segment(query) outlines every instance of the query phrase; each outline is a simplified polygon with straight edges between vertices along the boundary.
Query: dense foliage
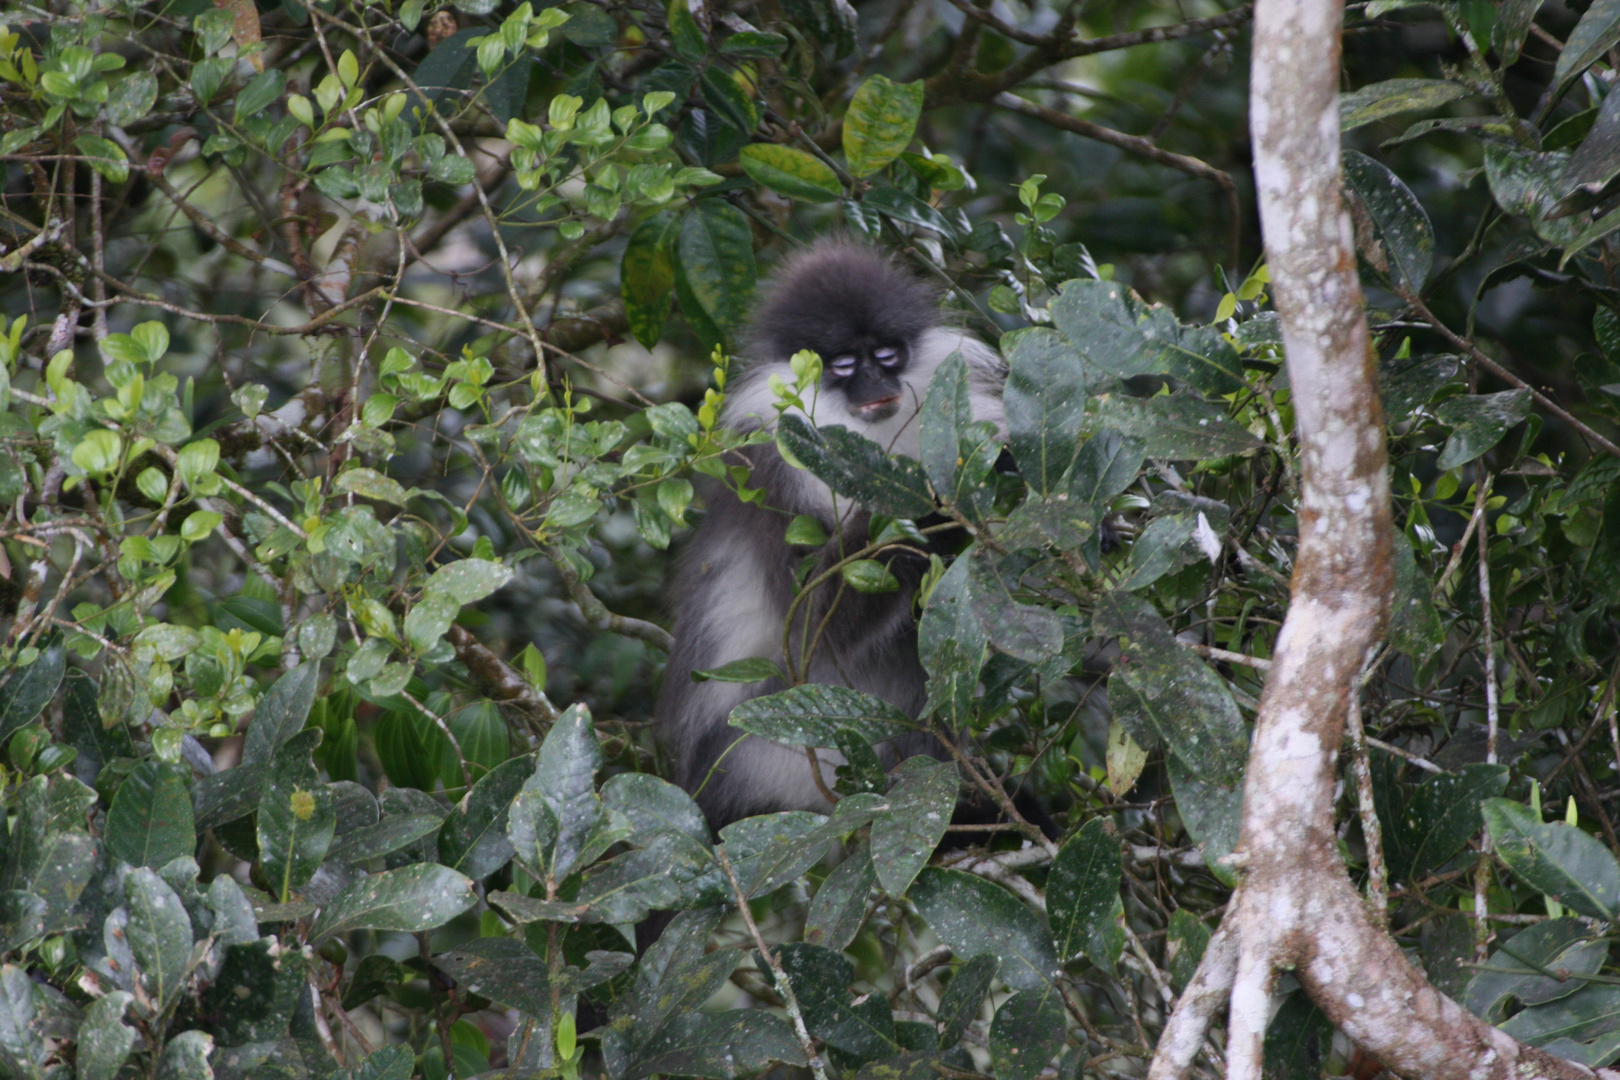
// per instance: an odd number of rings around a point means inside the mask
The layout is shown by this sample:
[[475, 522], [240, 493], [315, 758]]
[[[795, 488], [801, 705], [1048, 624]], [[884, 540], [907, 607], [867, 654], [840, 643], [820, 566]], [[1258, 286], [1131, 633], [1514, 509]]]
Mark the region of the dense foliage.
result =
[[[0, 831], [0, 1075], [23, 1077], [343, 1077], [753, 1075], [785, 1062], [823, 1075], [1026, 1079], [1137, 1072], [1229, 896], [1248, 728], [1285, 609], [1301, 509], [1288, 386], [1244, 175], [1245, 9], [1193, 4], [1170, 26], [1156, 4], [673, 3], [383, 2], [51, 2], [10, 6], [0, 29], [0, 504], [5, 829]], [[1386, 647], [1369, 660], [1340, 813], [1344, 855], [1435, 984], [1520, 1038], [1596, 1064], [1620, 1055], [1606, 928], [1620, 912], [1616, 685], [1620, 678], [1620, 395], [1620, 94], [1611, 94], [1620, 5], [1375, 1], [1354, 12], [1347, 39], [1346, 172], [1370, 294], [1397, 499], [1397, 606]], [[735, 340], [762, 267], [828, 228], [897, 250], [1009, 359], [1006, 442], [966, 410], [966, 370], [949, 362], [923, 402], [921, 461], [785, 414], [775, 438], [792, 458], [876, 514], [871, 545], [824, 564], [822, 525], [806, 517], [789, 532], [843, 589], [894, 589], [886, 559], [907, 550], [932, 558], [920, 618], [930, 703], [921, 721], [846, 688], [799, 684], [736, 711], [740, 730], [844, 753], [835, 807], [739, 821], [715, 841], [688, 795], [665, 782], [647, 721], [666, 636], [657, 590], [706, 479], [754, 495], [718, 420]], [[1354, 1057], [1298, 995], [1279, 1012], [1268, 1049], [1281, 1076], [1346, 1070]], [[959, 762], [914, 759], [885, 777], [870, 745], [920, 724], [962, 740]], [[943, 838], [962, 784], [1007, 808], [1008, 822]], [[803, 657], [773, 657], [706, 673], [742, 683], [804, 670]], [[1053, 844], [1011, 806], [1021, 790], [1048, 806], [1064, 834]], [[782, 406], [815, 392], [820, 360], [800, 356]], [[655, 912], [680, 912], [638, 960], [632, 927]]]

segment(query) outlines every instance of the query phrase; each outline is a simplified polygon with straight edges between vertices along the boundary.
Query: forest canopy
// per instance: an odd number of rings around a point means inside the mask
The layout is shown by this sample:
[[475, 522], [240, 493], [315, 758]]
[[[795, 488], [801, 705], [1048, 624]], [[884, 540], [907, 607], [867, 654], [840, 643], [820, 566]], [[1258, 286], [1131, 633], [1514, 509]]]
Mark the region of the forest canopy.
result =
[[[0, 1075], [32, 1078], [753, 1076], [787, 1065], [827, 1077], [1031, 1080], [1141, 1074], [1231, 902], [1249, 738], [1290, 598], [1305, 509], [1294, 399], [1259, 228], [1249, 131], [1251, 6], [1126, 0], [742, 0], [732, 3], [291, 0], [29, 1], [0, 12], [0, 741]], [[1523, 1042], [1592, 1066], [1620, 1058], [1611, 928], [1620, 911], [1620, 724], [1620, 282], [1619, 0], [1374, 1], [1349, 7], [1342, 34], [1343, 168], [1386, 428], [1393, 506], [1393, 617], [1359, 678], [1334, 810], [1338, 851], [1376, 918], [1439, 991]], [[894, 590], [884, 558], [930, 548], [919, 520], [942, 516], [964, 539], [925, 576], [917, 609], [929, 704], [921, 717], [756, 657], [701, 676], [789, 684], [732, 715], [738, 731], [844, 755], [826, 812], [759, 815], [712, 834], [650, 730], [671, 624], [662, 589], [709, 489], [759, 497], [731, 450], [760, 439], [719, 422], [758, 284], [796, 250], [830, 233], [879, 247], [937, 290], [949, 317], [1006, 357], [1005, 439], [964, 408], [964, 368], [946, 363], [921, 408], [930, 441], [916, 461], [838, 429], [784, 423], [777, 440], [800, 466], [873, 514], [870, 545], [830, 560], [839, 589]], [[1361, 1075], [1368, 1063], [1289, 978], [1265, 1042], [1267, 1076]], [[928, 730], [962, 752], [882, 770], [873, 743]], [[964, 791], [1005, 811], [996, 823], [946, 831]], [[803, 358], [781, 403], [814, 392], [820, 364]], [[1220, 1024], [1191, 1068], [1223, 1076]], [[633, 927], [653, 916], [672, 921], [639, 956]], [[1055, 838], [1015, 809], [1028, 799], [1050, 816]], [[807, 556], [829, 541], [795, 521]]]

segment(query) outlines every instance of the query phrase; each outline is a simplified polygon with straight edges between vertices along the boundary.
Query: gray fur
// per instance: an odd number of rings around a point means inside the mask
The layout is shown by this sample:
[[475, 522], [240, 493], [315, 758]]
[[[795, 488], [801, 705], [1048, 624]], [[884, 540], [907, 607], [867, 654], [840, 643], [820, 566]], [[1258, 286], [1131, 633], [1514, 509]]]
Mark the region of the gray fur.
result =
[[[765, 488], [767, 506], [745, 504], [716, 484], [705, 491], [708, 510], [678, 563], [671, 590], [675, 640], [655, 712], [659, 734], [676, 766], [676, 781], [694, 793], [714, 829], [744, 816], [780, 810], [828, 810], [804, 751], [747, 735], [727, 724], [728, 713], [742, 701], [783, 689], [779, 679], [750, 684], [691, 681], [691, 673], [750, 657], [769, 657], [783, 664], [784, 625], [793, 596], [794, 570], [807, 551], [785, 543], [785, 528], [796, 514], [814, 515], [833, 538], [821, 559], [824, 566], [866, 543], [868, 515], [809, 474], [791, 467], [767, 444], [740, 453], [752, 467], [751, 486]], [[974, 415], [1003, 427], [1001, 389], [1005, 368], [996, 351], [942, 323], [933, 294], [871, 249], [836, 241], [815, 245], [784, 268], [756, 314], [748, 339], [756, 350], [751, 362], [731, 383], [722, 421], [737, 430], [771, 426], [775, 417], [768, 382], [773, 372], [792, 380], [788, 359], [799, 348], [817, 347], [795, 328], [817, 324], [838, 333], [841, 321], [863, 325], [891, 316], [910, 333], [910, 362], [901, 375], [903, 405], [892, 418], [869, 424], [853, 413], [839, 389], [824, 385], [813, 408], [815, 423], [847, 426], [903, 455], [918, 456], [918, 412], [934, 372], [953, 351], [960, 351], [972, 370]], [[925, 675], [918, 658], [913, 598], [923, 567], [921, 559], [899, 557], [889, 566], [903, 584], [898, 593], [872, 595], [843, 590], [809, 665], [808, 681], [859, 688], [916, 716], [925, 702]], [[805, 625], [813, 635], [838, 590], [830, 584], [800, 606], [787, 644], [798, 656]], [[918, 736], [881, 749], [887, 765], [910, 753], [940, 751], [928, 736]], [[822, 777], [830, 789], [840, 754], [820, 750]], [[872, 296], [892, 296], [913, 306], [908, 311], [887, 313]], [[807, 297], [825, 309], [808, 313], [793, 305], [793, 296]]]

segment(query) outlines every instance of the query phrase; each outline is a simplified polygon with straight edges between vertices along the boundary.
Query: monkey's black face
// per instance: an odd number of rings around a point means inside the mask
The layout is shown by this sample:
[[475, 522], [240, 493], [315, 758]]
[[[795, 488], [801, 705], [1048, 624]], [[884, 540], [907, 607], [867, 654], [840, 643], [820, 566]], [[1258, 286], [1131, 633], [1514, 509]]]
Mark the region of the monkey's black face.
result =
[[841, 391], [846, 397], [851, 414], [868, 423], [880, 422], [893, 416], [901, 407], [903, 387], [899, 377], [910, 361], [910, 351], [904, 342], [863, 338], [862, 340], [841, 342], [835, 348], [821, 352], [824, 366], [824, 386]]

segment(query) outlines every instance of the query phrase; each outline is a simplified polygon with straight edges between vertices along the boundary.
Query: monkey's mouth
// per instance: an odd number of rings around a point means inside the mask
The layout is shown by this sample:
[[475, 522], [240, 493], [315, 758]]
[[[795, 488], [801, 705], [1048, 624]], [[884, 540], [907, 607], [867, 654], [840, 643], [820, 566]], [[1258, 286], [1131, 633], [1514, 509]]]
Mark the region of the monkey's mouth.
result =
[[868, 423], [880, 422], [894, 416], [900, 407], [900, 395], [891, 395], [880, 399], [859, 404], [852, 404], [850, 408], [852, 413], [862, 420]]

